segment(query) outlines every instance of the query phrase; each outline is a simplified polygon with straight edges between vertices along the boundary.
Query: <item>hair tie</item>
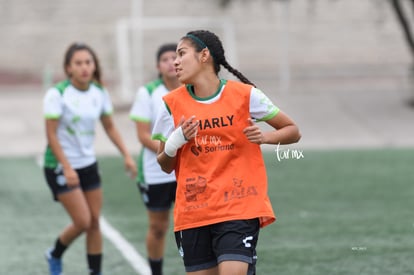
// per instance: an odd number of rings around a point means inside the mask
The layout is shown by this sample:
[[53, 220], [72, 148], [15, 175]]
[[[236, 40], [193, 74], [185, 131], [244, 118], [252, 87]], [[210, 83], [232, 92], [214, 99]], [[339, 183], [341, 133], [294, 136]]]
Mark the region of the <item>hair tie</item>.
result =
[[202, 49], [207, 48], [208, 48], [206, 44], [200, 39], [194, 35], [190, 34], [186, 34], [188, 35], [184, 36], [189, 38], [198, 44]]
[[214, 61], [215, 59], [215, 58], [212, 52], [211, 51], [203, 41], [194, 35], [192, 34], [188, 34], [184, 37], [190, 38], [192, 40], [203, 49], [206, 48], [208, 49], [213, 59]]

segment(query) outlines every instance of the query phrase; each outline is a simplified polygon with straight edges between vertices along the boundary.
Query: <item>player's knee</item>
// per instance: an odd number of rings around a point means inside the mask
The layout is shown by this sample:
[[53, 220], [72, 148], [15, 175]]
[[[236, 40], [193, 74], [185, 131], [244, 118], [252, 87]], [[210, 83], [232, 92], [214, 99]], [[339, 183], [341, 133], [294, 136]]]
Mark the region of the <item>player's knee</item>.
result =
[[98, 230], [100, 229], [100, 225], [99, 218], [97, 217], [91, 217], [90, 222], [88, 229], [89, 231], [94, 230]]
[[167, 225], [163, 223], [158, 223], [160, 224], [151, 224], [150, 227], [150, 231], [153, 236], [157, 239], [163, 239], [165, 236], [167, 232], [168, 228], [168, 223]]
[[87, 231], [91, 226], [91, 221], [90, 217], [81, 217], [81, 218], [74, 220], [74, 226], [79, 230], [83, 232], [83, 231]]

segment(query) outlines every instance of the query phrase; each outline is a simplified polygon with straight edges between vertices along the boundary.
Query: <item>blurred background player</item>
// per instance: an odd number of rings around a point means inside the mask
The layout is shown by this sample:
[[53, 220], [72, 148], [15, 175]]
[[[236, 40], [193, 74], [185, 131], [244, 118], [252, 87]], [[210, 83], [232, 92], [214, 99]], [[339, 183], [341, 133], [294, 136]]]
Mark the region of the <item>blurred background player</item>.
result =
[[162, 274], [162, 268], [166, 239], [166, 235], [169, 225], [170, 208], [175, 199], [176, 181], [174, 173], [168, 174], [162, 171], [156, 159], [159, 141], [151, 139], [152, 131], [158, 110], [163, 103], [162, 98], [166, 94], [180, 85], [175, 73], [174, 62], [176, 55], [176, 44], [164, 44], [159, 47], [156, 56], [156, 63], [159, 78], [138, 89], [135, 101], [130, 112], [130, 118], [135, 121], [138, 139], [143, 146], [139, 158], [138, 163], [139, 175], [137, 179], [137, 183], [144, 202], [147, 208], [148, 218], [148, 229], [146, 239], [146, 244], [149, 264], [153, 275], [158, 275]]
[[96, 156], [93, 148], [96, 122], [100, 120], [107, 135], [120, 151], [124, 158], [125, 169], [135, 177], [136, 169], [134, 161], [128, 152], [117, 129], [114, 124], [112, 118], [113, 107], [108, 92], [103, 88], [101, 80], [101, 71], [97, 56], [89, 46], [79, 43], [74, 43], [67, 49], [64, 59], [64, 70], [68, 79], [48, 90], [44, 98], [44, 116], [46, 120], [47, 148], [44, 161], [44, 171], [46, 179], [54, 198], [62, 204], [72, 221], [60, 234], [53, 247], [46, 251], [50, 274], [53, 275], [62, 274], [62, 255], [71, 243], [84, 232], [86, 233], [86, 245], [89, 274], [101, 274], [102, 250], [102, 238], [99, 224], [99, 220], [102, 203], [102, 196], [101, 181]]

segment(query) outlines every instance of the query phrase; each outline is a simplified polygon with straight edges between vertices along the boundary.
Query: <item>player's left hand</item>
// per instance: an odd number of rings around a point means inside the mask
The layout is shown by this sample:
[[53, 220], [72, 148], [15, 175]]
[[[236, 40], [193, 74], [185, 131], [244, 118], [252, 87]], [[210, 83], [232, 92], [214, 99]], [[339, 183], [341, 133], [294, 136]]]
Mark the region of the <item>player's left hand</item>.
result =
[[135, 162], [131, 156], [127, 156], [126, 158], [125, 156], [124, 163], [125, 169], [128, 175], [131, 179], [135, 179], [137, 175], [137, 169], [135, 163]]
[[246, 136], [249, 141], [253, 143], [259, 144], [259, 145], [263, 143], [264, 139], [263, 133], [262, 132], [260, 128], [256, 125], [250, 117], [248, 120], [248, 126], [245, 128], [244, 128], [243, 132]]

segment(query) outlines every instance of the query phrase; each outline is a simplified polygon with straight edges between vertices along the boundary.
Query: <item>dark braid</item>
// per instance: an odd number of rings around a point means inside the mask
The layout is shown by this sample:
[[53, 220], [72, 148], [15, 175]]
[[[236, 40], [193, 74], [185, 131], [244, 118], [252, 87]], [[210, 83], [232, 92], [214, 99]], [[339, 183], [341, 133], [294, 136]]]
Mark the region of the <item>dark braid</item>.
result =
[[252, 85], [252, 86], [256, 87], [256, 85], [254, 84], [242, 74], [242, 73], [235, 69], [230, 65], [229, 65], [227, 61], [225, 60], [222, 64], [227, 70], [238, 78], [242, 82], [246, 84]]
[[[193, 31], [188, 32], [186, 36], [182, 39], [188, 39], [195, 47], [197, 52], [199, 52], [204, 48], [202, 44], [203, 42], [210, 52], [213, 58], [214, 68], [216, 74], [218, 74], [220, 70], [220, 65], [223, 65], [227, 70], [238, 78], [241, 82], [255, 86], [252, 82], [245, 77], [242, 73], [230, 66], [225, 57], [225, 52], [222, 43], [218, 37], [213, 33], [209, 31], [205, 30], [199, 30]], [[199, 43], [187, 35], [194, 36], [202, 42]]]

